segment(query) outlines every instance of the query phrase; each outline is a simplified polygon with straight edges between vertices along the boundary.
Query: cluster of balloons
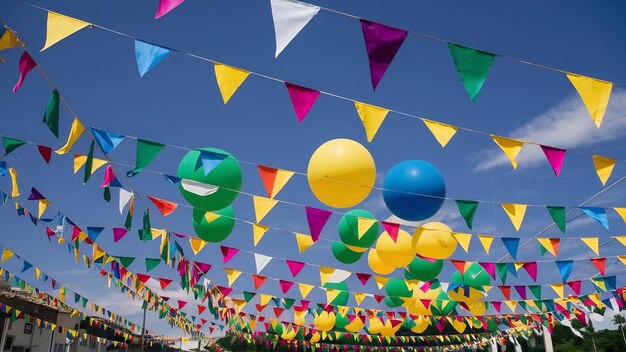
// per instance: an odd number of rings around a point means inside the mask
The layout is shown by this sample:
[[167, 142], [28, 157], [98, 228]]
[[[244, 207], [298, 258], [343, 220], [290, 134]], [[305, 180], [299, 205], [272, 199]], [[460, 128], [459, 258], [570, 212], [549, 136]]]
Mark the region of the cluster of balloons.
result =
[[234, 226], [234, 212], [231, 205], [238, 196], [242, 183], [242, 173], [240, 164], [231, 154], [223, 150], [215, 148], [201, 148], [187, 153], [180, 162], [177, 172], [177, 177], [181, 178], [179, 189], [183, 196], [194, 209], [192, 215], [194, 231], [202, 239], [209, 242], [220, 242], [229, 236]]
[[340, 220], [338, 228], [339, 235], [341, 242], [333, 242], [332, 247], [332, 252], [336, 259], [341, 262], [346, 264], [350, 264], [355, 262], [363, 256], [364, 252], [374, 244], [378, 235], [379, 226], [372, 214], [364, 210], [356, 209], [344, 214]]

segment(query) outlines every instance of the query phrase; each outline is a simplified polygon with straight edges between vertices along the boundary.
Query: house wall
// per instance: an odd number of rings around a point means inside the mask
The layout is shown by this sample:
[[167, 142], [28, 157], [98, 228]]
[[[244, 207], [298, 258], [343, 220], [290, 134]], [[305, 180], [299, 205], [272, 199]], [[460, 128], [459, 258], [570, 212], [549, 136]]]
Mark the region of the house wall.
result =
[[30, 352], [49, 352], [49, 345], [52, 333], [50, 330], [43, 328], [39, 328], [31, 324], [31, 333], [29, 334], [24, 331], [28, 323], [23, 320], [10, 321], [10, 319], [6, 319], [5, 323], [7, 327], [6, 332], [5, 343], [2, 347], [2, 352], [14, 352], [25, 351], [31, 348]]

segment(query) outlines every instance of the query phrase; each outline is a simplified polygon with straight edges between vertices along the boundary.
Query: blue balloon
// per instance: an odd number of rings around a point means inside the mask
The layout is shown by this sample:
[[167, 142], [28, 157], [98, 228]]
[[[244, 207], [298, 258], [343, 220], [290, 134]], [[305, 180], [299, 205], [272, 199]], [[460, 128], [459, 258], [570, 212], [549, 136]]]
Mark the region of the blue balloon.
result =
[[438, 169], [430, 163], [420, 160], [407, 160], [397, 164], [389, 170], [384, 179], [382, 196], [387, 208], [396, 216], [402, 219], [410, 221], [416, 221], [428, 219], [438, 211], [442, 205], [446, 194], [445, 182], [442, 175]]

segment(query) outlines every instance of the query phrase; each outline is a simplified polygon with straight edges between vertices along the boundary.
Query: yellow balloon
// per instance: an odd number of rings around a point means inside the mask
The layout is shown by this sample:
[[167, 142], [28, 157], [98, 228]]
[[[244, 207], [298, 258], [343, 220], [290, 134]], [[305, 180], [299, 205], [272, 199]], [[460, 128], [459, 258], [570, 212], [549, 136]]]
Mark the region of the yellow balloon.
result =
[[321, 338], [321, 335], [317, 332], [315, 332], [311, 337], [309, 340], [310, 343], [314, 343], [318, 342]]
[[486, 311], [486, 307], [485, 302], [481, 301], [476, 301], [472, 302], [468, 302], [466, 303], [469, 309], [470, 313], [474, 316], [479, 316], [484, 315]]
[[485, 294], [477, 289], [473, 288], [469, 288], [469, 297], [465, 295], [465, 291], [463, 287], [458, 288], [450, 291], [448, 291], [448, 296], [451, 300], [459, 302], [470, 302], [479, 300], [483, 298]]
[[303, 326], [305, 325], [305, 321], [306, 311], [300, 312], [295, 312], [294, 310], [294, 324], [298, 326]]
[[412, 243], [416, 253], [424, 257], [438, 259], [445, 259], [451, 256], [455, 250], [457, 245], [457, 241], [452, 234], [452, 230], [445, 224], [438, 222], [431, 222], [422, 225], [416, 229], [413, 236]]
[[289, 330], [285, 329], [281, 335], [281, 339], [289, 341], [296, 337], [296, 333], [295, 329], [291, 328]]
[[350, 332], [355, 333], [362, 329], [365, 325], [365, 321], [360, 318], [358, 317], [360, 316], [355, 316], [354, 320], [352, 322], [348, 324], [344, 327], [346, 331]]
[[418, 318], [413, 321], [417, 324], [412, 329], [411, 327], [411, 331], [415, 333], [423, 333], [430, 324], [430, 319], [428, 319], [422, 316], [419, 316]]
[[344, 243], [345, 246], [349, 249], [354, 252], [361, 253], [366, 251], [370, 248], [363, 247], [359, 247], [350, 245]]
[[378, 255], [382, 262], [395, 268], [403, 267], [409, 264], [415, 257], [415, 251], [412, 242], [412, 236], [405, 231], [399, 229], [397, 239], [395, 242], [387, 232], [383, 232], [379, 237], [376, 243], [376, 250]]
[[374, 185], [376, 174], [375, 162], [368, 150], [362, 145], [355, 141], [347, 139], [334, 139], [323, 144], [314, 152], [309, 161], [307, 175], [309, 186], [318, 200], [329, 206], [337, 208], [348, 208], [356, 205], [366, 198]]
[[372, 334], [379, 334], [382, 330], [384, 325], [383, 324], [378, 317], [371, 317], [369, 320], [369, 324], [368, 331]]
[[334, 326], [336, 321], [336, 317], [334, 313], [332, 312], [326, 312], [324, 311], [318, 315], [315, 315], [314, 320], [314, 324], [319, 331], [330, 331]]
[[382, 275], [387, 275], [393, 272], [395, 268], [386, 264], [382, 262], [376, 250], [377, 249], [371, 249], [368, 253], [368, 263], [373, 272]]

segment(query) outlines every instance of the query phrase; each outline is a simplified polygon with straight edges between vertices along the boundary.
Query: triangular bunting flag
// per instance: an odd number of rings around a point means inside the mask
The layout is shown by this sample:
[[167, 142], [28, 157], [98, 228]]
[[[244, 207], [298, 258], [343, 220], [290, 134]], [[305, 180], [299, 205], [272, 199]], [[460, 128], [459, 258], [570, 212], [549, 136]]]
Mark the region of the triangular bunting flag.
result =
[[376, 134], [379, 128], [389, 112], [389, 110], [387, 109], [355, 101], [356, 110], [363, 124], [365, 129], [368, 142], [371, 142]]
[[43, 48], [39, 51], [43, 51], [72, 34], [90, 25], [89, 23], [70, 17], [49, 11], [47, 18], [47, 28], [46, 41]]
[[163, 60], [170, 52], [170, 49], [159, 46], [135, 39], [135, 51], [136, 61], [140, 77], [142, 77], [150, 70]]
[[173, 202], [158, 198], [150, 196], [147, 196], [163, 216], [167, 216], [174, 212], [178, 205], [178, 204]]
[[250, 72], [222, 64], [218, 63], [214, 63], [214, 69], [216, 78], [219, 89], [223, 99], [224, 104], [226, 104], [239, 87], [248, 76]]
[[510, 254], [513, 259], [516, 260], [517, 252], [519, 244], [520, 238], [507, 238], [503, 237], [501, 239], [503, 243], [507, 250]]
[[[290, 98], [292, 104], [297, 118], [300, 123], [304, 120], [310, 109], [320, 95], [319, 91], [300, 86], [285, 82], [286, 87], [288, 91]], [[283, 1], [290, 1], [288, 0], [280, 0]]]
[[525, 215], [527, 205], [523, 204], [501, 203], [502, 206], [509, 218], [516, 230], [519, 231]]
[[495, 56], [494, 54], [463, 46], [452, 43], [448, 43], [448, 47], [457, 71], [464, 86], [469, 95], [471, 100], [474, 101], [481, 89], [492, 64]]
[[600, 128], [607, 107], [613, 84], [610, 82], [603, 81], [588, 77], [576, 75], [568, 72], [566, 75], [579, 94], [592, 119], [598, 128]]
[[92, 127], [91, 129], [92, 133], [98, 144], [104, 153], [107, 154], [114, 149], [126, 138], [122, 135], [112, 132], [96, 129]]
[[468, 227], [468, 228], [472, 229], [473, 220], [479, 203], [475, 201], [467, 200], [454, 200], [460, 213], [464, 219]]
[[606, 258], [594, 258], [590, 259], [591, 263], [596, 267], [601, 275], [605, 275], [606, 265]]
[[421, 119], [432, 134], [442, 147], [445, 147], [455, 134], [458, 130], [458, 127], [451, 125], [425, 119]]
[[159, 19], [160, 18], [184, 2], [184, 0], [160, 0], [159, 3], [155, 17], [155, 19]]
[[601, 207], [580, 207], [580, 210], [584, 212], [585, 214], [598, 222], [608, 230], [609, 228], [608, 220], [606, 212], [606, 209]]
[[4, 33], [3, 34], [0, 38], [0, 51], [8, 49], [19, 46], [24, 46], [24, 43], [22, 43], [12, 30], [9, 29], [5, 27]]
[[292, 171], [284, 170], [258, 165], [259, 173], [266, 190], [269, 198], [274, 198], [286, 184], [295, 173]]
[[605, 185], [607, 181], [610, 177], [614, 168], [616, 160], [612, 158], [605, 157], [597, 155], [592, 155], [595, 170], [599, 178], [603, 185]]
[[626, 208], [622, 207], [613, 207], [613, 209], [621, 218], [624, 222], [625, 224], [626, 222]]
[[329, 218], [332, 214], [332, 212], [325, 210], [306, 206], [305, 208], [306, 214], [311, 236], [314, 242], [317, 242], [321, 233], [321, 232]]
[[135, 166], [133, 170], [127, 172], [127, 177], [133, 177], [143, 170], [146, 166], [152, 162], [165, 146], [164, 144], [159, 143], [141, 139], [137, 139], [137, 143], [136, 158]]
[[459, 243], [466, 253], [468, 253], [469, 249], [470, 243], [472, 236], [471, 234], [453, 232], [452, 234], [458, 243]]
[[573, 266], [573, 261], [571, 260], [565, 260], [563, 261], [556, 261], [555, 264], [556, 264], [558, 269], [561, 276], [562, 282], [566, 282], [568, 277], [571, 273]]
[[49, 100], [44, 114], [43, 121], [49, 128], [52, 133], [58, 138], [59, 136], [59, 94], [57, 89], [53, 89], [53, 91]]
[[241, 271], [233, 269], [225, 268], [224, 269], [224, 270], [226, 274], [228, 282], [228, 286], [230, 287], [241, 274]]
[[557, 177], [560, 175], [566, 152], [566, 150], [543, 145], [540, 146], [550, 165], [554, 172]]
[[595, 254], [599, 256], [599, 241], [598, 237], [591, 237], [587, 238], [580, 238], [582, 242], [586, 244]]
[[541, 245], [547, 251], [551, 254], [556, 257], [558, 256], [558, 250], [560, 242], [560, 238], [537, 238], [537, 240]]
[[300, 283], [298, 284], [302, 299], [306, 299], [306, 298], [310, 292], [311, 292], [314, 287], [313, 285], [303, 284], [305, 283]]
[[51, 158], [52, 149], [50, 147], [41, 145], [37, 145], [38, 150], [40, 154], [46, 163], [49, 163]]
[[319, 11], [319, 7], [298, 1], [288, 0], [272, 0], [270, 1], [276, 41], [276, 46], [275, 57], [277, 57], [285, 48], [309, 22]]
[[13, 92], [16, 93], [20, 88], [23, 82], [27, 75], [33, 68], [37, 66], [37, 64], [32, 58], [27, 51], [24, 51], [19, 60], [19, 67], [20, 75], [18, 80], [13, 89]]
[[562, 232], [565, 233], [566, 229], [566, 215], [565, 208], [561, 206], [548, 206], [546, 207], [553, 220], [557, 225]]
[[265, 277], [257, 275], [252, 275], [253, 277], [253, 281], [255, 289], [257, 290], [264, 284], [267, 279], [267, 277]]
[[514, 169], [516, 169], [518, 165], [516, 159], [517, 156], [521, 150], [524, 145], [523, 141], [516, 140], [493, 135], [490, 135], [494, 141], [501, 149], [509, 159]]
[[260, 223], [263, 219], [273, 208], [279, 201], [273, 199], [257, 196], [253, 196], [253, 202], [255, 214], [256, 222]]
[[478, 235], [479, 240], [484, 248], [486, 253], [489, 254], [490, 248], [494, 238], [493, 236], [483, 235]]
[[21, 140], [16, 139], [3, 136], [2, 139], [3, 145], [5, 152], [5, 156], [9, 155], [12, 152], [20, 147], [25, 144], [25, 142]]
[[407, 35], [406, 31], [366, 20], [360, 19], [361, 25], [369, 60], [372, 85], [375, 89], [403, 43]]
[[286, 260], [286, 263], [293, 277], [296, 277], [297, 275], [302, 269], [305, 265], [305, 263], [297, 261], [290, 260]]
[[254, 254], [256, 269], [256, 273], [259, 274], [263, 269], [270, 261], [272, 257], [267, 256], [257, 253]]
[[358, 217], [357, 220], [357, 235], [358, 239], [361, 239], [366, 232], [368, 232], [373, 225], [376, 224], [377, 220], [373, 219]]
[[267, 232], [268, 228], [267, 226], [256, 224], [252, 224], [253, 230], [253, 234], [254, 246], [256, 247], [266, 232]]
[[313, 240], [311, 236], [306, 234], [296, 233], [294, 232], [296, 239], [298, 247], [300, 253], [302, 253], [308, 249], [308, 248], [314, 244]]
[[82, 124], [76, 116], [73, 121], [69, 135], [67, 141], [65, 145], [59, 149], [54, 152], [60, 155], [67, 153], [82, 134], [84, 132], [84, 128]]
[[225, 246], [220, 246], [220, 248], [223, 258], [223, 263], [225, 264], [233, 258], [239, 251], [239, 249]]
[[195, 238], [191, 237], [192, 238], [189, 238], [190, 245], [194, 253], [194, 255], [196, 255], [209, 243], [199, 238]]

